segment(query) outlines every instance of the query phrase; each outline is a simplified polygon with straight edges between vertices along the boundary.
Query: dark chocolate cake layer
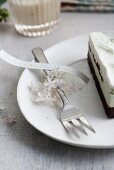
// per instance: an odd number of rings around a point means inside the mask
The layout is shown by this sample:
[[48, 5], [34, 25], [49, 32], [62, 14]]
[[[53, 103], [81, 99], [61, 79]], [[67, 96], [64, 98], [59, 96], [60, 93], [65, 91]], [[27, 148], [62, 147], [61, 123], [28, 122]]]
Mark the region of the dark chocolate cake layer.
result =
[[91, 59], [89, 53], [88, 54], [88, 62], [91, 72], [93, 76], [93, 78], [95, 82], [97, 89], [97, 90], [99, 93], [99, 95], [103, 104], [104, 108], [106, 113], [109, 118], [114, 118], [114, 107], [110, 108], [107, 104], [104, 96], [101, 88], [99, 82], [95, 73], [94, 67], [93, 67]]

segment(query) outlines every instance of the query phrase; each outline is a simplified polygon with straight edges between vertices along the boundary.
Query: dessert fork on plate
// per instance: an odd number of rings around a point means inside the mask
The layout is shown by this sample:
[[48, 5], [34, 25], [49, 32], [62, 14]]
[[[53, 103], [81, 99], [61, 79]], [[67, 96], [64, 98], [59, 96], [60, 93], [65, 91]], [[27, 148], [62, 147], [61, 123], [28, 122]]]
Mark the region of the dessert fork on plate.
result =
[[[59, 95], [62, 101], [63, 105], [63, 110], [61, 112], [61, 117], [60, 115], [61, 121], [62, 123], [65, 128], [68, 132], [73, 132], [75, 128], [81, 131], [85, 134], [87, 135], [87, 133], [84, 128], [84, 126], [88, 128], [91, 131], [95, 133], [95, 131], [91, 125], [87, 120], [85, 116], [74, 106], [71, 103], [63, 90], [58, 88], [57, 91], [57, 92]], [[48, 62], [42, 49], [38, 47], [39, 48], [34, 48], [32, 51], [33, 54], [35, 58], [36, 63], [37, 62], [44, 63], [48, 63]], [[44, 70], [45, 75], [48, 76], [50, 71]]]

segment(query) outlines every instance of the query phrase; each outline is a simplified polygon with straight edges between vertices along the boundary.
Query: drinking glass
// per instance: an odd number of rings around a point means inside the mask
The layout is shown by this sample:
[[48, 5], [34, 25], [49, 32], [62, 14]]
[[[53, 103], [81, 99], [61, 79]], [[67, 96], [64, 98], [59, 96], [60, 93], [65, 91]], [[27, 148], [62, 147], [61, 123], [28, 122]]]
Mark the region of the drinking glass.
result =
[[58, 23], [60, 14], [60, 0], [8, 0], [10, 7], [14, 23], [15, 29], [16, 27], [17, 32], [26, 36], [39, 36], [44, 35], [49, 33], [55, 28], [57, 23]]

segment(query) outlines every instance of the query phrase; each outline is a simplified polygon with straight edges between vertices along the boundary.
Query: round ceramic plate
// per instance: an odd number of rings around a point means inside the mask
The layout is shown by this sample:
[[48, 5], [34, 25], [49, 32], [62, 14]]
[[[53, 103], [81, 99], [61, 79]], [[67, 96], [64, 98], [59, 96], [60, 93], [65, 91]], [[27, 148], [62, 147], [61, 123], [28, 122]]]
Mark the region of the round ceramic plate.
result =
[[60, 43], [45, 51], [45, 53], [50, 63], [63, 64], [67, 64], [65, 65], [71, 64], [75, 68], [81, 71], [90, 77], [90, 80], [87, 86], [85, 86], [82, 90], [72, 94], [70, 97], [71, 102], [83, 111], [87, 118], [94, 128], [97, 134], [95, 134], [86, 129], [88, 136], [78, 131], [80, 137], [69, 135], [66, 131], [62, 125], [60, 121], [60, 110], [56, 107], [49, 105], [41, 104], [37, 105], [32, 102], [30, 97], [31, 95], [28, 87], [32, 81], [34, 83], [40, 80], [40, 71], [31, 70], [25, 69], [22, 74], [19, 81], [17, 89], [17, 97], [18, 103], [23, 115], [30, 124], [38, 130], [48, 136], [58, 141], [72, 145], [76, 146], [92, 148], [114, 148], [114, 119], [108, 119], [106, 115], [101, 102], [89, 69], [86, 58], [87, 54], [88, 46], [88, 35], [83, 36], [79, 36], [75, 38]]

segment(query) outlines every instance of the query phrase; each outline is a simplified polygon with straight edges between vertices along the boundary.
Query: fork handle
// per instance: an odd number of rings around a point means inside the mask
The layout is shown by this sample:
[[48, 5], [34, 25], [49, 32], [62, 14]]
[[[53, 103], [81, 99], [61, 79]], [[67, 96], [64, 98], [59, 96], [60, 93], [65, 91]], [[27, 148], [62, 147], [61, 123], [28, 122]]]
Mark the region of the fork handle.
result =
[[[35, 58], [35, 61], [41, 63], [49, 63], [43, 51], [40, 47], [36, 47], [38, 48], [34, 48], [32, 51], [33, 54]], [[49, 71], [45, 70], [43, 70], [45, 75], [48, 76], [49, 75]]]
[[42, 63], [49, 63], [48, 60], [47, 60], [45, 55], [43, 51], [40, 47], [36, 47], [38, 48], [34, 48], [32, 51], [33, 54], [37, 62]]
[[66, 105], [70, 105], [68, 104], [72, 105], [64, 91], [61, 89], [57, 89], [58, 92], [61, 97], [61, 98], [63, 102], [64, 106]]

